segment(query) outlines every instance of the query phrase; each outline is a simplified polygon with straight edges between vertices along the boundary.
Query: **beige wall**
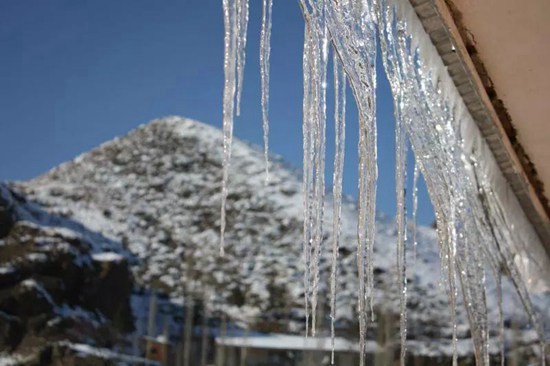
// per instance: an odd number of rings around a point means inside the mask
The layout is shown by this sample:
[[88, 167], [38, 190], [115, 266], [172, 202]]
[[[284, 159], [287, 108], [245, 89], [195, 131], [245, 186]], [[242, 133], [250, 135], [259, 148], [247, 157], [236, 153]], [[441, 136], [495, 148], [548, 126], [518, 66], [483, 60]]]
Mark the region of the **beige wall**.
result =
[[493, 83], [497, 95], [503, 102], [518, 133], [518, 139], [537, 169], [538, 175], [545, 185], [545, 196], [550, 197], [550, 24], [550, 0], [450, 0], [462, 16], [462, 24], [472, 35], [480, 59]]

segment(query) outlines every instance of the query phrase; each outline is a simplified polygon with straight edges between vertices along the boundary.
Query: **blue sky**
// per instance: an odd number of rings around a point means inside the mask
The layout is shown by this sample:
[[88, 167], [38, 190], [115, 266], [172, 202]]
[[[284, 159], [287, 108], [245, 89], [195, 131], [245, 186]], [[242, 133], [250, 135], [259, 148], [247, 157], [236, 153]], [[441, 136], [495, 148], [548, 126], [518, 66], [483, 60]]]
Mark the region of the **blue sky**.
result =
[[[220, 0], [26, 0], [2, 0], [0, 4], [0, 128], [0, 180], [22, 180], [31, 178], [104, 142], [154, 118], [170, 115], [181, 115], [221, 127], [221, 100], [223, 84], [223, 24]], [[297, 1], [275, 1], [273, 13], [271, 84], [270, 143], [271, 151], [282, 156], [294, 166], [300, 167], [302, 162], [302, 141], [301, 134], [303, 22]], [[246, 68], [241, 115], [235, 122], [235, 137], [262, 145], [260, 100], [259, 41], [261, 1], [251, 0]], [[395, 214], [394, 143], [391, 95], [379, 61], [378, 78], [379, 174], [378, 209], [391, 215]], [[357, 197], [357, 113], [349, 92], [348, 97], [347, 139], [344, 183], [344, 193]], [[419, 220], [428, 225], [433, 221], [433, 213], [423, 184], [420, 185]], [[333, 149], [333, 122], [331, 117], [327, 124], [327, 178], [331, 181]], [[332, 102], [329, 98], [328, 115], [332, 114]]]

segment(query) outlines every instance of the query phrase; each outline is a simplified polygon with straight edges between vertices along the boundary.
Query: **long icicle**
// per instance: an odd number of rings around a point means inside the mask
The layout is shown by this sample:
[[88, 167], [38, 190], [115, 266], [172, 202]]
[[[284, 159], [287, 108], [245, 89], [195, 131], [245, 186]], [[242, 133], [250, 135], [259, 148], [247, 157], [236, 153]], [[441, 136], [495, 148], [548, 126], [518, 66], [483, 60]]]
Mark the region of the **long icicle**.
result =
[[499, 339], [499, 344], [501, 363], [500, 361], [501, 366], [505, 366], [505, 352], [504, 323], [503, 308], [502, 303], [503, 299], [502, 290], [502, 280], [500, 272], [499, 273], [497, 268], [495, 275], [497, 296], [498, 308], [498, 317]]
[[308, 162], [312, 164], [308, 169], [312, 169], [312, 186], [310, 202], [311, 206], [310, 218], [311, 222], [311, 234], [309, 242], [304, 241], [304, 245], [308, 246], [305, 256], [309, 256], [309, 261], [306, 265], [310, 283], [309, 299], [311, 318], [311, 335], [315, 337], [317, 325], [317, 313], [318, 293], [320, 276], [319, 269], [319, 263], [323, 238], [323, 219], [325, 191], [325, 140], [326, 118], [326, 73], [328, 58], [328, 33], [325, 20], [325, 1], [300, 0], [300, 2], [306, 25], [304, 53], [304, 61], [306, 60], [306, 51], [308, 62], [304, 62], [304, 124], [309, 123], [311, 133], [310, 138], [311, 149], [310, 156], [312, 160]]
[[243, 85], [245, 64], [247, 32], [249, 13], [249, 4], [248, 0], [235, 0], [236, 4], [236, 23], [237, 40], [236, 47], [237, 47], [236, 54], [237, 81], [236, 90], [236, 115], [239, 116], [240, 112], [241, 98]]
[[[402, 112], [407, 116], [406, 121], [408, 125], [415, 120], [415, 115], [424, 105], [415, 106], [419, 101], [414, 99], [413, 93], [418, 93], [412, 80], [416, 80], [411, 67], [414, 58], [408, 54], [406, 35], [407, 29], [403, 19], [403, 12], [400, 17], [394, 13], [398, 10], [402, 10], [400, 1], [384, 0], [379, 3], [378, 13], [379, 27], [384, 65], [390, 81], [394, 97], [394, 105], [401, 106], [401, 100], [407, 109]], [[453, 327], [453, 365], [456, 365], [456, 293], [454, 263], [454, 253], [452, 241], [452, 230], [453, 224], [449, 225], [445, 206], [440, 204], [439, 196], [432, 196], [435, 208], [438, 230], [443, 271], [447, 276], [444, 280], [448, 287], [449, 298], [451, 305], [451, 315]], [[425, 118], [420, 113], [419, 118]], [[413, 145], [417, 142], [413, 139]]]
[[235, 1], [229, 0], [223, 0], [224, 26], [225, 31], [224, 36], [224, 81], [223, 104], [223, 168], [222, 187], [221, 210], [220, 237], [220, 255], [223, 256], [225, 251], [225, 244], [224, 240], [226, 225], [226, 205], [228, 190], [228, 180], [233, 130], [234, 108], [235, 104], [236, 76], [235, 70], [236, 66], [237, 38], [237, 5]]
[[416, 264], [417, 248], [418, 244], [417, 239], [417, 221], [418, 199], [418, 183], [419, 171], [418, 162], [415, 156], [414, 165], [413, 177], [412, 198], [412, 222], [411, 229], [413, 249], [413, 260]]
[[401, 112], [400, 114], [401, 106], [395, 106], [395, 117], [396, 164], [395, 168], [396, 180], [396, 191], [397, 213], [396, 217], [397, 227], [397, 279], [400, 298], [400, 339], [401, 343], [400, 360], [400, 365], [405, 366], [407, 327], [407, 311], [406, 307], [407, 291], [406, 264], [406, 226], [405, 195], [407, 142]]
[[[393, 8], [384, 1], [377, 4], [377, 16], [380, 35], [380, 40], [384, 66], [388, 72], [388, 76], [394, 95], [394, 106], [396, 153], [396, 191], [397, 213], [396, 217], [397, 227], [397, 279], [400, 298], [400, 364], [404, 366], [406, 359], [407, 317], [407, 310], [406, 306], [407, 296], [406, 255], [406, 219], [405, 202], [406, 160], [407, 152], [405, 122], [403, 118], [410, 118], [401, 78], [395, 56], [395, 45], [391, 36], [386, 38], [385, 34], [390, 35], [394, 25], [394, 19]], [[416, 256], [416, 233], [417, 185], [418, 169], [417, 163], [415, 160], [413, 182], [413, 228], [414, 256]]]
[[[457, 303], [458, 291], [457, 287], [456, 266], [456, 239], [457, 234], [454, 222], [450, 225], [445, 223], [443, 230], [447, 230], [451, 232], [450, 235], [447, 235], [447, 240], [443, 241], [443, 245], [447, 246], [446, 256], [442, 262], [445, 267], [447, 274], [447, 282], [450, 306], [451, 310], [452, 340], [452, 349], [453, 353], [452, 358], [452, 366], [458, 366], [458, 334]], [[455, 211], [452, 207], [451, 212]]]
[[272, 8], [273, 0], [263, 0], [263, 6], [262, 21], [260, 43], [260, 58], [261, 80], [261, 101], [262, 113], [263, 135], [264, 148], [265, 170], [265, 183], [268, 184], [269, 180], [269, 145], [268, 141], [269, 131], [269, 121], [268, 117], [269, 107], [269, 93], [270, 71], [270, 43], [272, 23]]
[[331, 295], [330, 299], [331, 313], [331, 365], [334, 365], [335, 341], [336, 299], [337, 262], [341, 229], [341, 217], [342, 187], [345, 147], [345, 124], [346, 102], [346, 80], [345, 75], [336, 54], [335, 53], [333, 58], [334, 78], [334, 87], [335, 109], [334, 113], [335, 127], [335, 151], [333, 181], [333, 238], [332, 255], [331, 278]]
[[375, 222], [374, 224], [376, 185], [375, 180], [376, 174], [374, 162], [369, 159], [376, 159], [376, 154], [372, 155], [373, 143], [370, 133], [370, 118], [365, 116], [360, 120], [359, 157], [359, 203], [358, 246], [357, 261], [359, 273], [359, 292], [360, 296], [358, 309], [360, 325], [360, 346], [361, 350], [360, 359], [360, 363], [364, 365], [367, 325], [367, 311], [373, 313], [372, 306], [373, 291], [372, 266]]
[[[387, 33], [396, 33], [398, 54], [397, 69], [392, 73], [402, 73], [405, 90], [391, 86], [395, 96], [406, 99], [408, 117], [405, 122], [415, 151], [420, 156], [422, 172], [436, 211], [443, 269], [448, 287], [453, 325], [453, 364], [457, 364], [457, 328], [456, 305], [459, 280], [468, 314], [478, 363], [488, 364], [487, 316], [483, 262], [495, 255], [479, 245], [480, 239], [488, 237], [488, 230], [494, 230], [503, 243], [518, 241], [514, 232], [508, 232], [509, 220], [515, 218], [508, 209], [497, 217], [494, 212], [505, 208], [496, 198], [488, 198], [489, 209], [484, 213], [469, 180], [471, 176], [458, 157], [470, 153], [464, 147], [461, 128], [468, 125], [469, 120], [455, 111], [462, 100], [449, 85], [447, 71], [436, 62], [441, 59], [430, 54], [431, 43], [418, 22], [414, 10], [409, 3], [396, 0], [327, 1], [321, 0], [300, 0], [312, 13], [306, 21], [309, 25], [308, 95], [304, 94], [304, 131], [304, 161], [308, 159], [309, 173], [304, 178], [305, 206], [309, 216], [304, 222], [304, 250], [307, 267], [306, 276], [306, 315], [309, 298], [313, 313], [312, 334], [315, 334], [315, 313], [319, 280], [319, 257], [321, 252], [324, 193], [324, 142], [326, 66], [326, 5], [337, 10], [342, 18], [332, 15], [331, 33], [340, 39], [334, 41], [334, 46], [348, 75], [358, 106], [360, 117], [360, 194], [358, 236], [358, 261], [360, 277], [359, 311], [361, 334], [361, 360], [364, 361], [366, 322], [366, 308], [369, 304], [372, 312], [372, 245], [374, 237], [374, 211], [376, 184], [376, 126], [372, 126], [374, 106], [374, 52], [365, 52], [372, 44], [369, 32], [372, 25], [372, 15], [369, 8], [372, 4], [387, 3], [400, 9], [397, 27], [384, 23]], [[222, 190], [221, 251], [223, 255], [226, 220], [225, 210], [236, 92], [237, 116], [239, 113], [244, 67], [248, 5], [248, 0], [224, 0], [225, 45], [224, 132], [224, 168]], [[527, 310], [536, 327], [540, 328], [531, 309], [530, 301], [516, 267], [511, 259], [518, 253], [501, 248], [498, 243], [489, 243], [505, 256], [507, 269]], [[405, 270], [405, 251], [404, 244], [406, 228], [402, 228], [404, 247], [398, 250], [398, 268]], [[480, 217], [492, 211], [491, 227], [483, 227]], [[406, 277], [403, 271], [400, 284], [406, 292]], [[487, 185], [488, 177], [481, 177]], [[412, 215], [416, 218], [416, 206]], [[400, 306], [406, 305], [406, 297]]]
[[373, 8], [373, 1], [368, 0], [359, 2], [344, 1], [340, 2], [331, 2], [327, 9], [327, 19], [334, 50], [338, 54], [354, 95], [359, 113], [359, 141], [358, 148], [359, 162], [358, 166], [359, 176], [359, 199], [357, 235], [357, 262], [359, 287], [357, 312], [359, 321], [360, 365], [364, 365], [365, 361], [367, 325], [368, 316], [367, 309], [370, 309], [371, 319], [373, 319], [373, 254], [375, 231], [377, 164], [375, 105], [376, 75], [376, 26]]
[[[317, 315], [318, 293], [320, 277], [319, 263], [323, 238], [323, 221], [325, 194], [325, 148], [326, 116], [326, 77], [328, 57], [328, 35], [323, 15], [318, 19], [319, 23], [315, 32], [316, 54], [315, 62], [313, 64], [315, 76], [314, 81], [315, 91], [313, 100], [314, 104], [312, 107], [315, 111], [316, 136], [315, 141], [315, 170], [314, 174], [315, 180], [314, 192], [315, 214], [312, 261], [312, 279], [313, 281], [311, 305], [312, 303], [312, 335], [315, 336], [317, 327]], [[325, 1], [320, 1], [322, 7]]]
[[304, 213], [303, 236], [304, 268], [304, 290], [305, 312], [305, 336], [307, 337], [309, 333], [309, 318], [310, 314], [309, 303], [310, 293], [311, 289], [309, 265], [311, 260], [311, 242], [312, 238], [311, 231], [311, 205], [313, 157], [312, 142], [312, 131], [309, 106], [310, 90], [311, 89], [310, 82], [311, 77], [309, 65], [310, 61], [310, 31], [309, 26], [306, 22], [304, 34], [303, 69], [303, 85], [304, 89], [303, 112], [303, 209]]

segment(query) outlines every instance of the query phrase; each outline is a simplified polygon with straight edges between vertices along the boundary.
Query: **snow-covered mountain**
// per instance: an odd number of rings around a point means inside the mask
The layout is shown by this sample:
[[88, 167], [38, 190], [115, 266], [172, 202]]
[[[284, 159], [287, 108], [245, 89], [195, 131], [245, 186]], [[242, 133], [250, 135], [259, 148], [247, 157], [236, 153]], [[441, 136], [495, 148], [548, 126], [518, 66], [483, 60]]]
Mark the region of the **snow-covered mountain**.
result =
[[[200, 292], [213, 307], [222, 302], [226, 304], [224, 310], [236, 321], [261, 329], [272, 329], [279, 319], [296, 320], [282, 331], [296, 331], [303, 325], [302, 244], [302, 197], [300, 176], [278, 159], [271, 161], [269, 185], [265, 186], [263, 153], [249, 144], [235, 140], [233, 146], [227, 213], [226, 254], [222, 259], [218, 256], [221, 193], [222, 133], [216, 128], [184, 118], [170, 117], [154, 121], [76, 158], [31, 181], [14, 184], [13, 188], [40, 204], [45, 211], [82, 223], [91, 230], [122, 246], [138, 258], [134, 269], [136, 280], [145, 286], [160, 288], [174, 296], [181, 296], [190, 291]], [[439, 284], [440, 272], [435, 229], [418, 227], [417, 260], [410, 258], [408, 307], [409, 339], [425, 340], [422, 346], [411, 344], [410, 352], [443, 354], [450, 352], [450, 312], [444, 288]], [[342, 233], [340, 246], [337, 308], [340, 330], [355, 337], [356, 272], [356, 206], [346, 201], [342, 211]], [[375, 309], [378, 319], [397, 319], [399, 311], [394, 269], [396, 238], [394, 219], [379, 214], [377, 221], [374, 268], [375, 272]], [[510, 286], [505, 285], [507, 319], [514, 319], [515, 326], [526, 327], [526, 320]], [[324, 226], [326, 255], [321, 259], [322, 277], [327, 279], [330, 265], [328, 254], [332, 236], [331, 224]], [[469, 333], [464, 309], [459, 307], [459, 338], [467, 339]], [[497, 305], [490, 298], [491, 320], [497, 322]], [[375, 329], [380, 320], [369, 328], [369, 338], [382, 337]], [[325, 222], [331, 223], [331, 203], [328, 197]], [[467, 340], [462, 352], [472, 352]], [[321, 288], [322, 297], [326, 298], [326, 286]]]

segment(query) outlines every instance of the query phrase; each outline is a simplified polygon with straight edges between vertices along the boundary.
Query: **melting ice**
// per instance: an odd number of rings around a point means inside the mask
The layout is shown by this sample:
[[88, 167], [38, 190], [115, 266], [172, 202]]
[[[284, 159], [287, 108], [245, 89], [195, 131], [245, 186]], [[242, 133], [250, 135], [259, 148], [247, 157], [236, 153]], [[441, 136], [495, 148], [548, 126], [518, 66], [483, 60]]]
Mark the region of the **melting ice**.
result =
[[[303, 240], [306, 335], [315, 336], [320, 324], [317, 318], [320, 256], [322, 252], [324, 197], [327, 62], [330, 48], [334, 55], [336, 153], [334, 164], [333, 242], [330, 287], [331, 333], [334, 338], [336, 282], [343, 170], [346, 82], [350, 84], [359, 114], [359, 182], [358, 223], [357, 232], [358, 308], [361, 366], [365, 361], [365, 347], [368, 320], [373, 320], [373, 248], [374, 244], [377, 178], [376, 121], [376, 51], [379, 38], [383, 63], [392, 91], [396, 125], [397, 279], [400, 294], [401, 364], [405, 364], [407, 328], [407, 276], [406, 257], [407, 235], [405, 196], [407, 140], [414, 153], [412, 245], [416, 251], [417, 182], [419, 174], [423, 175], [436, 215], [443, 279], [451, 306], [454, 355], [452, 364], [457, 365], [456, 343], [457, 339], [456, 304], [461, 293], [468, 315], [477, 365], [489, 365], [489, 333], [485, 284], [486, 268], [491, 268], [499, 284], [502, 272], [509, 275], [535, 327], [543, 335], [534, 313], [516, 256], [536, 235], [525, 219], [510, 210], [516, 202], [503, 202], [495, 188], [495, 182], [503, 180], [486, 145], [474, 137], [480, 133], [409, 1], [391, 0], [299, 0], [305, 21], [303, 59], [303, 169], [304, 213]], [[248, 16], [248, 0], [223, 0], [225, 32], [223, 115], [224, 147], [221, 222], [221, 253], [224, 247], [225, 213], [234, 113], [239, 114]], [[260, 60], [262, 87], [262, 115], [267, 178], [269, 80], [269, 64], [272, 0], [263, 0]]]

